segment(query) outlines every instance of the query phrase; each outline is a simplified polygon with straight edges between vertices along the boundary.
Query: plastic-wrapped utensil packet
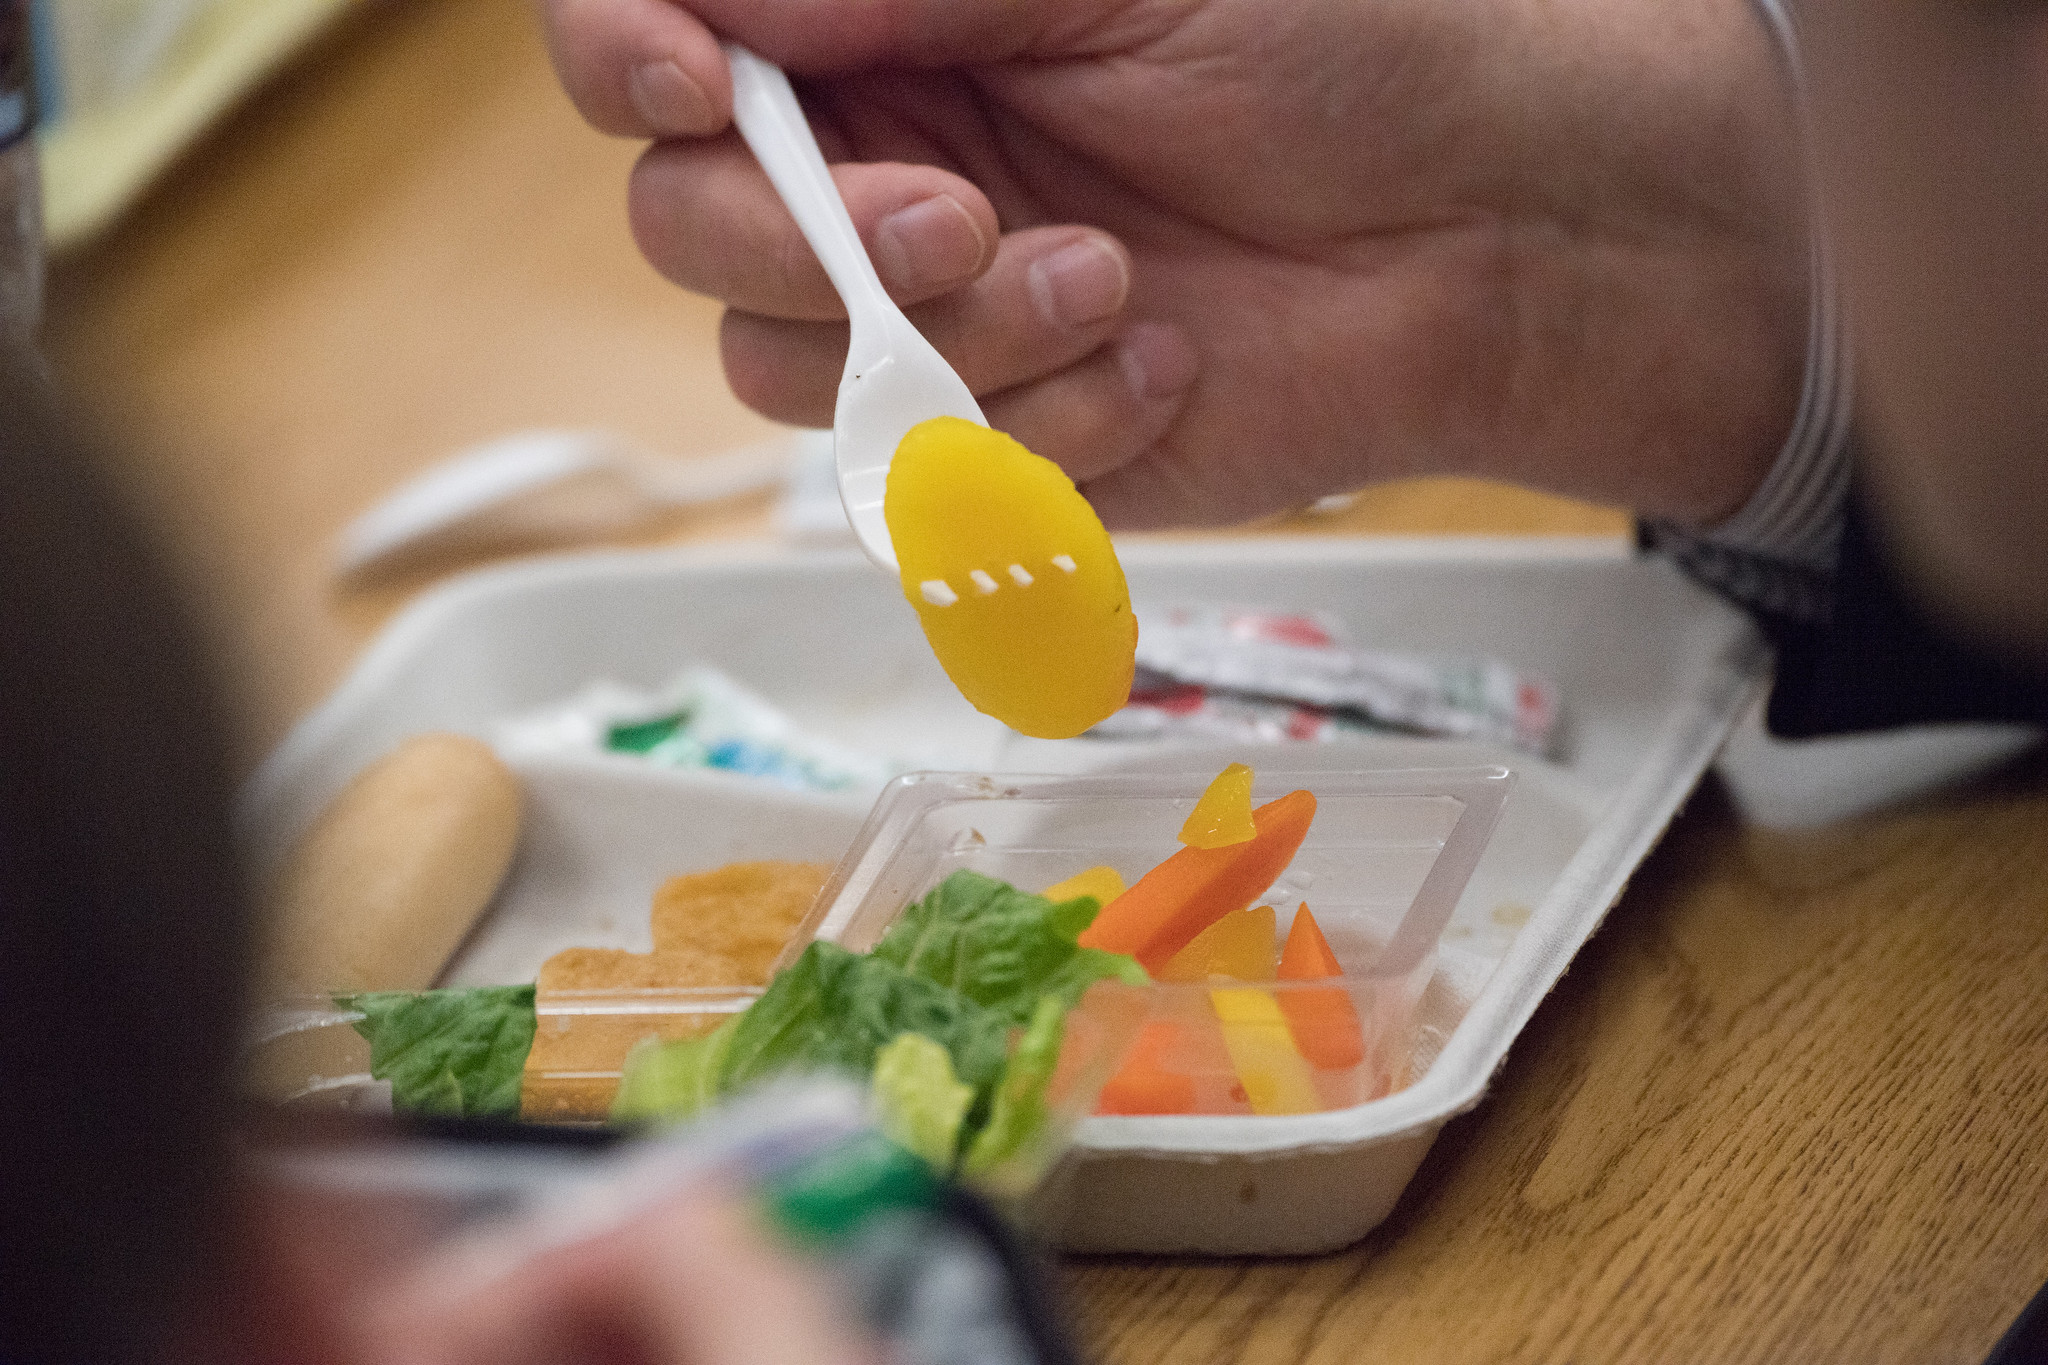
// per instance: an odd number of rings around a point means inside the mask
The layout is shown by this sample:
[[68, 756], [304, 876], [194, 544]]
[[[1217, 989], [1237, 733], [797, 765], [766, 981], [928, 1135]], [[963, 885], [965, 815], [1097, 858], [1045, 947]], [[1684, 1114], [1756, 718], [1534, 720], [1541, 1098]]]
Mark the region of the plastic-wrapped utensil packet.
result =
[[431, 1210], [464, 1274], [480, 1281], [506, 1273], [550, 1250], [595, 1237], [706, 1178], [752, 1194], [793, 1249], [819, 1258], [861, 1319], [905, 1365], [1066, 1365], [1077, 1360], [1037, 1260], [991, 1208], [879, 1134], [864, 1090], [840, 1080], [813, 1078], [771, 1084], [670, 1132], [638, 1139], [603, 1130], [562, 1130], [458, 1120], [414, 1120], [398, 1137], [336, 1145], [269, 1148], [263, 1155], [272, 1177], [337, 1193], [403, 1198]]
[[535, 753], [600, 752], [634, 755], [667, 767], [718, 769], [765, 779], [790, 788], [830, 792], [873, 790], [907, 769], [903, 764], [848, 748], [802, 730], [784, 712], [719, 670], [693, 666], [651, 691], [607, 681], [593, 682], [559, 703], [500, 722], [494, 736], [497, 748], [509, 757]]
[[1490, 658], [1445, 660], [1347, 647], [1335, 622], [1319, 614], [1206, 605], [1139, 608], [1138, 676], [1129, 705], [1088, 733], [1101, 738], [1179, 736], [1245, 741], [1324, 740], [1352, 733], [1388, 730], [1503, 743], [1536, 755], [1548, 754], [1557, 732], [1561, 703], [1551, 683]]

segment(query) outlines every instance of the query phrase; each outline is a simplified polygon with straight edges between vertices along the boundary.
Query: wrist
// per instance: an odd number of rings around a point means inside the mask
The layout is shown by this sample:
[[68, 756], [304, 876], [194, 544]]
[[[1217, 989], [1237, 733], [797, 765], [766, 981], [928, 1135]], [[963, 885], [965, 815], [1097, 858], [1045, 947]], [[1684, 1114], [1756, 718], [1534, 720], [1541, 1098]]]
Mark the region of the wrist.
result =
[[[1805, 212], [1807, 289], [1805, 365], [1798, 404], [1774, 460], [1758, 487], [1731, 515], [1702, 527], [1657, 526], [1649, 537], [1671, 549], [1683, 562], [1722, 563], [1730, 556], [1760, 559], [1808, 573], [1830, 573], [1837, 556], [1849, 482], [1848, 439], [1853, 398], [1850, 357], [1821, 205], [1815, 199]], [[1781, 72], [1795, 102], [1785, 136], [1810, 168], [1810, 137], [1797, 32], [1781, 0], [1752, 0], [1759, 20], [1777, 47]]]
[[1595, 91], [1557, 125], [1573, 132], [1529, 153], [1523, 199], [1508, 215], [1521, 244], [1500, 274], [1513, 294], [1501, 310], [1511, 321], [1508, 347], [1518, 348], [1499, 449], [1478, 452], [1478, 472], [1618, 505], [1688, 526], [1713, 526], [1739, 513], [1766, 480], [1806, 400], [1812, 308], [1808, 177], [1797, 101], [1770, 33], [1748, 0], [1725, 0], [1689, 13], [1589, 5], [1571, 69], [1543, 73], [1559, 91]]

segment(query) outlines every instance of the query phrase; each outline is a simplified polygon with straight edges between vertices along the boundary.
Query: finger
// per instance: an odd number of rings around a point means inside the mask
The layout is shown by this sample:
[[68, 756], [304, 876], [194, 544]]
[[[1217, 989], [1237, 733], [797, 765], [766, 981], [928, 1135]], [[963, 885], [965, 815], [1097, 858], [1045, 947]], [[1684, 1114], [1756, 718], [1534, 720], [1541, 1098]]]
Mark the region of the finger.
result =
[[1081, 489], [1104, 524], [1110, 531], [1136, 531], [1233, 524], [1245, 518], [1231, 513], [1227, 502], [1202, 486], [1170, 452], [1155, 445], [1105, 475], [1083, 483]]
[[492, 1263], [481, 1266], [461, 1256], [443, 1256], [400, 1284], [383, 1286], [377, 1298], [365, 1304], [363, 1358], [388, 1365], [547, 1365], [573, 1358], [591, 1337], [615, 1324], [623, 1305], [612, 1238], [563, 1248], [507, 1267]]
[[779, 1249], [752, 1213], [730, 1196], [699, 1189], [667, 1202], [609, 1233], [526, 1260], [505, 1273], [480, 1275], [460, 1256], [449, 1257], [375, 1308], [370, 1357], [394, 1365], [557, 1365], [564, 1361], [624, 1356], [707, 1365], [860, 1365], [871, 1358], [864, 1336], [818, 1271]]
[[[735, 133], [713, 141], [661, 143], [650, 149], [633, 172], [628, 201], [632, 227], [643, 254], [665, 276], [684, 287], [763, 316], [810, 320], [843, 318], [846, 314], [823, 268], [768, 180]], [[914, 303], [958, 287], [982, 273], [994, 258], [1000, 231], [994, 210], [980, 191], [962, 177], [934, 166], [890, 163], [834, 166], [832, 174], [886, 290], [901, 304]]]
[[1124, 467], [1157, 444], [1173, 424], [1197, 381], [1200, 357], [1176, 326], [1151, 322], [1133, 325], [1087, 359], [1044, 379], [998, 395], [983, 404], [989, 425], [1012, 435], [1031, 450], [1057, 462], [1087, 493], [1089, 483]]
[[713, 35], [698, 18], [670, 0], [542, 0], [542, 14], [551, 57], [562, 84], [585, 119], [603, 132], [632, 137], [694, 137], [711, 135], [728, 124], [732, 106], [730, 71]]
[[1099, 52], [1112, 44], [1130, 46], [1153, 38], [1180, 18], [1181, 6], [1133, 6], [1126, 0], [1046, 0], [1023, 5], [1014, 0], [899, 0], [885, 5], [869, 0], [787, 0], [771, 5], [755, 0], [691, 0], [708, 24], [772, 60], [806, 72], [846, 70], [865, 66], [930, 65], [996, 61], [1028, 55], [1045, 57]]
[[[1129, 255], [1114, 238], [1088, 228], [1030, 229], [1003, 237], [994, 265], [973, 284], [908, 310], [909, 317], [977, 395], [994, 393], [1056, 373], [1095, 351], [1120, 325], [1131, 282]], [[729, 383], [740, 398], [763, 413], [797, 424], [830, 423], [849, 342], [846, 325], [794, 322], [729, 311], [720, 339]]]
[[1131, 8], [1122, 0], [1054, 0], [1049, 4], [1019, 4], [1014, 0], [900, 0], [894, 4], [875, 4], [870, 0], [789, 0], [765, 5], [759, 0], [691, 0], [712, 28], [800, 72], [844, 72], [869, 65], [932, 65], [962, 61], [997, 61], [1038, 50], [1050, 55], [1049, 38], [1063, 51], [1072, 46], [1058, 40], [1076, 30], [1079, 43], [1089, 42], [1115, 8]]
[[633, 1300], [642, 1310], [643, 1338], [666, 1349], [659, 1359], [718, 1365], [872, 1365], [878, 1358], [863, 1328], [849, 1315], [838, 1291], [813, 1264], [789, 1253], [776, 1242], [755, 1209], [730, 1198], [699, 1199], [676, 1215], [639, 1220], [624, 1250], [625, 1262], [637, 1271]]

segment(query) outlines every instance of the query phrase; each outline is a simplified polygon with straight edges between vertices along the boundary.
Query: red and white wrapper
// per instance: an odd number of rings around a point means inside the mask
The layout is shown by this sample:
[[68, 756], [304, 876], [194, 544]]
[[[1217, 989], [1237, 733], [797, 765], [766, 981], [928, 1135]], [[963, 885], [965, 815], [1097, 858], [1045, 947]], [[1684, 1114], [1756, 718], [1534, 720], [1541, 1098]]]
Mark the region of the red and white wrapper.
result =
[[1393, 731], [1502, 743], [1538, 755], [1548, 753], [1557, 731], [1559, 700], [1552, 684], [1492, 659], [1440, 660], [1346, 647], [1337, 623], [1319, 614], [1197, 605], [1140, 611], [1139, 676], [1128, 705], [1088, 733], [1102, 738], [1191, 737], [1236, 741], [1323, 740], [1364, 732]]

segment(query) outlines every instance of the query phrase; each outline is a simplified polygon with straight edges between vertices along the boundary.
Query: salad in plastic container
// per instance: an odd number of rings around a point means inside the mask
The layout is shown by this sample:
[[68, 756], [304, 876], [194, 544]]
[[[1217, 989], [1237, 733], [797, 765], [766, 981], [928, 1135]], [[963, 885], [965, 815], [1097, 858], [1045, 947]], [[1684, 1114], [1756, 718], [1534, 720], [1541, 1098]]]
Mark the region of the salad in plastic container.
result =
[[[1255, 775], [1236, 763], [1219, 775], [1055, 777], [917, 773], [892, 782], [762, 987], [666, 987], [552, 992], [521, 985], [424, 992], [356, 992], [273, 1015], [258, 1053], [266, 1093], [359, 1095], [381, 1082], [401, 1110], [660, 1125], [688, 1119], [773, 1077], [819, 1071], [865, 1079], [882, 1130], [932, 1166], [999, 1195], [1021, 1195], [1039, 1181], [1084, 1115], [1287, 1115], [1352, 1107], [1403, 1086], [1411, 1073], [1414, 1009], [1433, 967], [1437, 938], [1491, 830], [1510, 779], [1505, 769]], [[587, 1109], [593, 1083], [605, 1100], [596, 1115]]]

